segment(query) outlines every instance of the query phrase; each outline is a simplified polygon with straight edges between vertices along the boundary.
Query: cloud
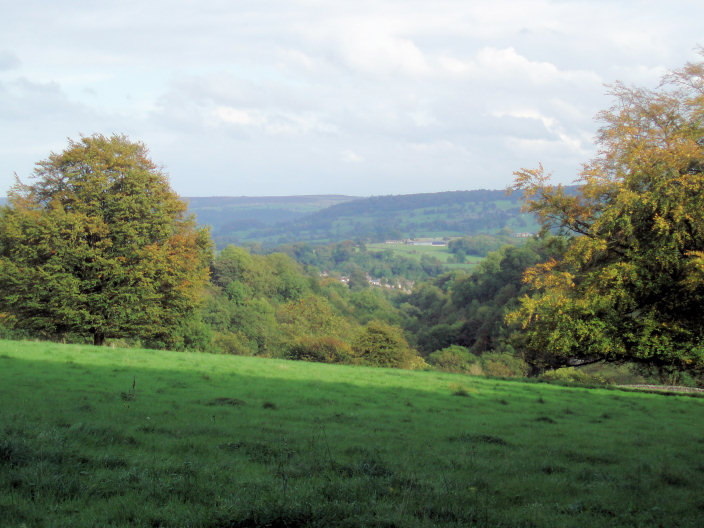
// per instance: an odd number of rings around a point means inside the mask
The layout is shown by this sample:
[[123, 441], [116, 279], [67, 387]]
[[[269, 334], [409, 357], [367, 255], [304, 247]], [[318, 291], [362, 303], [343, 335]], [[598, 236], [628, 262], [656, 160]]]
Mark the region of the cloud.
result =
[[18, 56], [12, 52], [5, 50], [0, 50], [0, 72], [5, 71], [16, 69], [22, 64]]
[[487, 47], [481, 49], [477, 54], [475, 60], [468, 66], [468, 70], [475, 75], [496, 80], [516, 79], [538, 85], [546, 85], [557, 82], [578, 83], [588, 83], [595, 86], [601, 85], [603, 81], [599, 75], [593, 71], [575, 70], [561, 70], [556, 65], [546, 61], [532, 61], [521, 55], [512, 47], [501, 49]]
[[228, 107], [219, 107], [214, 110], [215, 116], [220, 120], [225, 123], [244, 126], [259, 125], [263, 124], [265, 121], [263, 117], [244, 110]]
[[41, 83], [32, 81], [24, 77], [20, 77], [0, 84], [0, 122], [21, 122], [34, 119], [39, 115], [45, 123], [59, 120], [78, 119], [86, 114], [86, 108], [69, 101], [59, 84], [54, 82]]
[[338, 36], [339, 40], [338, 44], [340, 52], [345, 63], [353, 69], [367, 73], [384, 76], [395, 75], [425, 75], [431, 73], [431, 67], [425, 55], [410, 38], [405, 38], [390, 34], [381, 27], [375, 24], [370, 24], [359, 27], [354, 27]]
[[560, 178], [571, 180], [581, 163], [594, 154], [595, 114], [610, 104], [602, 83], [616, 80], [653, 86], [662, 72], [696, 58], [691, 37], [700, 33], [694, 9], [675, 10], [661, 3], [522, 0], [360, 0], [356, 2], [322, 2], [315, 0], [270, 0], [259, 2], [132, 0], [57, 4], [28, 0], [6, 6], [0, 25], [6, 49], [0, 54], [0, 194], [12, 183], [12, 176], [80, 134], [123, 132], [147, 143], [156, 162], [167, 166], [176, 190], [183, 194], [243, 194], [340, 192], [354, 194], [413, 192], [503, 186], [511, 180], [513, 169], [542, 162]]
[[344, 150], [341, 154], [341, 160], [345, 163], [359, 163], [364, 161], [364, 158], [355, 152], [351, 150]]

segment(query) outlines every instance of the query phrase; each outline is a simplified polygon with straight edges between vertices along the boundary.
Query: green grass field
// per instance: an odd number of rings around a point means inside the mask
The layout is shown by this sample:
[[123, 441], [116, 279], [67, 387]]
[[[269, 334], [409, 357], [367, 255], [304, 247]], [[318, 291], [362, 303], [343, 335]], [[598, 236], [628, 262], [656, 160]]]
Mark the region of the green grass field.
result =
[[597, 527], [630, 526], [699, 527], [704, 525], [704, 399], [477, 378], [433, 372], [413, 372], [250, 358], [39, 343], [0, 341], [0, 525], [5, 526], [174, 526], [233, 527], [366, 526]]
[[425, 255], [431, 256], [437, 258], [444, 264], [452, 269], [459, 269], [470, 270], [479, 262], [485, 258], [472, 255], [466, 257], [466, 261], [460, 264], [456, 263], [448, 263], [447, 260], [452, 254], [446, 246], [429, 246], [398, 244], [374, 243], [370, 243], [365, 246], [368, 251], [379, 251], [390, 250], [397, 254], [420, 261], [421, 257]]

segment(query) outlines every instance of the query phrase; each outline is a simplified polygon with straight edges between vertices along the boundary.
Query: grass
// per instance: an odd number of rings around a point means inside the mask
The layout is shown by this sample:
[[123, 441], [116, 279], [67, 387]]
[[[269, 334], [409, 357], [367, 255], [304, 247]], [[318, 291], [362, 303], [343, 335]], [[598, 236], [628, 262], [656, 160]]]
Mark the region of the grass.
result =
[[427, 255], [437, 258], [445, 265], [453, 269], [460, 269], [471, 270], [477, 263], [482, 261], [485, 258], [472, 255], [466, 257], [466, 261], [460, 264], [456, 263], [447, 263], [447, 259], [453, 255], [446, 246], [429, 246], [398, 244], [374, 243], [370, 243], [365, 246], [368, 251], [380, 251], [389, 250], [399, 255], [414, 259], [419, 261], [423, 255]]
[[0, 508], [3, 526], [182, 526], [227, 527], [280, 526], [522, 526], [526, 527], [581, 526], [701, 526], [704, 521], [703, 399], [475, 378], [434, 372], [412, 372], [226, 356], [0, 341]]

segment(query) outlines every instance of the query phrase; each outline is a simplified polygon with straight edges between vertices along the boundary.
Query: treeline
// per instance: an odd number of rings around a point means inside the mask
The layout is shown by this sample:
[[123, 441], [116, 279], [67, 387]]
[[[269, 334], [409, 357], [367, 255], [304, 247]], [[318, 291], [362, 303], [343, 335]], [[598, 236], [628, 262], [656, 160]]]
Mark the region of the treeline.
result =
[[[211, 267], [211, 280], [203, 310], [199, 347], [222, 353], [266, 356], [329, 362], [344, 362], [406, 367], [421, 367], [430, 364], [445, 370], [510, 376], [525, 375], [535, 371], [523, 359], [520, 348], [516, 349], [517, 331], [506, 324], [505, 315], [519, 305], [518, 299], [528, 291], [521, 279], [526, 268], [561, 253], [565, 243], [562, 238], [529, 239], [523, 246], [507, 246], [489, 254], [472, 273], [459, 271], [439, 273], [427, 281], [418, 281], [410, 293], [371, 287], [365, 278], [347, 284], [334, 277], [321, 277], [315, 264], [337, 258], [341, 262], [349, 262], [352, 255], [369, 255], [350, 244], [313, 248], [304, 244], [297, 245], [299, 262], [284, 253], [252, 254], [246, 248], [229, 246], [216, 257]], [[319, 256], [313, 249], [323, 249]]]
[[518, 298], [529, 291], [521, 278], [528, 267], [551, 258], [561, 251], [563, 243], [562, 239], [550, 237], [541, 239], [532, 239], [521, 247], [506, 246], [490, 254], [470, 273], [460, 271], [450, 272], [416, 286], [412, 292], [398, 301], [406, 317], [405, 326], [411, 337], [411, 342], [425, 355], [452, 345], [459, 345], [467, 348], [477, 356], [489, 351], [514, 352], [511, 342], [511, 332], [505, 321], [506, 313], [518, 306]]
[[317, 195], [313, 196], [253, 197], [193, 197], [184, 199], [190, 212], [196, 215], [199, 225], [211, 225], [211, 234], [217, 241], [221, 237], [228, 238], [236, 234], [235, 239], [241, 237], [243, 241], [253, 238], [248, 234], [254, 234], [278, 224], [286, 225], [311, 213], [342, 202], [355, 199], [355, 197], [340, 195]]
[[350, 241], [345, 242], [321, 245], [314, 245], [306, 243], [286, 244], [278, 247], [277, 251], [285, 253], [311, 271], [332, 272], [338, 275], [348, 276], [352, 282], [351, 287], [355, 289], [360, 281], [365, 285], [367, 281], [366, 276], [394, 281], [396, 279], [405, 279], [410, 282], [437, 276], [447, 270], [441, 261], [435, 257], [428, 255], [422, 255], [420, 259], [416, 259], [397, 254], [390, 250], [376, 251], [368, 250], [364, 244]]
[[[311, 260], [306, 267], [285, 253], [253, 254], [246, 248], [229, 246], [219, 253], [211, 265], [211, 279], [198, 323], [192, 326], [179, 347], [200, 349], [218, 353], [271, 357], [323, 362], [359, 364], [405, 368], [433, 368], [460, 373], [505, 376], [524, 376], [542, 374], [544, 369], [534, 362], [523, 344], [523, 332], [519, 326], [506, 324], [506, 316], [520, 307], [520, 298], [531, 292], [523, 280], [524, 272], [532, 266], [563, 255], [568, 239], [548, 236], [529, 240], [521, 246], [509, 245], [490, 253], [472, 272], [443, 270], [426, 280], [418, 280], [410, 292], [371, 286], [364, 275], [355, 280], [354, 272], [345, 284], [336, 276], [322, 276]], [[349, 251], [348, 255], [365, 255], [357, 247], [343, 244], [341, 248], [333, 244], [323, 252], [339, 250]], [[594, 382], [595, 377], [579, 379]], [[567, 377], [577, 375], [569, 371]]]
[[[354, 289], [356, 279], [362, 277], [366, 283], [366, 277], [385, 280], [390, 283], [427, 280], [449, 271], [447, 266], [436, 256], [421, 253], [417, 259], [396, 252], [392, 249], [370, 249], [363, 241], [347, 240], [338, 243], [318, 244], [303, 242], [279, 245], [273, 250], [268, 251], [260, 244], [249, 244], [245, 246], [253, 253], [262, 254], [279, 252], [284, 253], [300, 264], [308, 271], [330, 272], [352, 278]], [[464, 263], [468, 256], [484, 257], [506, 245], [520, 245], [524, 240], [512, 236], [511, 231], [505, 229], [494, 235], [482, 235], [458, 237], [448, 242], [447, 250], [451, 255], [447, 262], [454, 263]]]
[[[505, 191], [478, 190], [375, 197], [352, 199], [348, 197], [308, 197], [300, 203], [283, 198], [277, 202], [266, 205], [271, 214], [255, 199], [250, 203], [211, 198], [190, 199], [189, 206], [196, 214], [200, 223], [212, 225], [213, 240], [220, 249], [229, 244], [240, 245], [259, 243], [269, 250], [279, 245], [303, 242], [318, 244], [336, 243], [348, 240], [375, 242], [393, 239], [429, 236], [457, 236], [495, 233], [507, 227], [516, 231], [537, 232], [538, 226], [533, 215], [521, 212], [521, 194], [507, 196]], [[321, 208], [324, 203], [332, 204]], [[308, 208], [307, 214], [301, 214]]]
[[[530, 335], [519, 322], [509, 322], [511, 314], [520, 313], [528, 299], [535, 294], [534, 286], [525, 281], [526, 273], [538, 266], [563, 259], [575, 242], [573, 238], [548, 235], [531, 239], [521, 246], [511, 245], [490, 253], [472, 272], [450, 271], [416, 283], [411, 292], [371, 287], [366, 280], [346, 284], [333, 277], [323, 277], [312, 267], [307, 271], [284, 252], [257, 256], [244, 248], [229, 246], [218, 255], [211, 267], [212, 274], [201, 319], [200, 348], [217, 352], [315, 361], [413, 368], [436, 368], [452, 372], [501, 376], [535, 376], [592, 382], [604, 382], [604, 373], [586, 374], [569, 366], [614, 360], [601, 355], [588, 362], [581, 360], [567, 361], [546, 349], [534, 350], [529, 343]], [[629, 358], [624, 358], [616, 363], [629, 365], [630, 373], [655, 377], [658, 381], [698, 384], [702, 382], [695, 369], [657, 369]]]
[[[521, 278], [526, 268], [560, 253], [565, 243], [561, 238], [530, 239], [524, 246], [506, 246], [488, 256], [472, 273], [458, 271], [441, 273], [427, 281], [418, 281], [410, 293], [371, 287], [366, 280], [347, 284], [335, 277], [322, 277], [310, 262], [308, 270], [285, 253], [253, 254], [244, 247], [229, 246], [219, 253], [211, 265], [211, 278], [200, 320], [181, 345], [222, 353], [411, 368], [426, 367], [430, 364], [445, 370], [511, 376], [529, 374], [532, 368], [522, 359], [521, 351], [514, 348], [517, 330], [506, 325], [505, 315], [518, 306], [518, 298], [528, 291]], [[362, 254], [343, 245], [352, 254]]]
[[348, 363], [407, 368], [422, 366], [424, 362], [408, 344], [400, 327], [401, 314], [380, 291], [367, 288], [351, 288], [337, 280], [304, 273], [302, 267], [285, 254], [255, 255], [243, 248], [228, 246], [213, 261], [211, 282], [202, 312], [201, 347], [223, 353], [250, 355], [342, 363]]

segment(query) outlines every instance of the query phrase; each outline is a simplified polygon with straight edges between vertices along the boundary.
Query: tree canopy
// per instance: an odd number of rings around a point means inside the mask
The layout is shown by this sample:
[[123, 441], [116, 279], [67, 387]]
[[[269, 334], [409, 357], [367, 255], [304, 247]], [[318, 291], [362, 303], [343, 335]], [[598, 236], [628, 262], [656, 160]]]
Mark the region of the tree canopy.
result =
[[0, 209], [0, 310], [16, 326], [50, 338], [68, 335], [92, 336], [94, 344], [101, 345], [107, 337], [135, 337], [159, 340], [168, 345], [177, 329], [193, 314], [208, 276], [212, 250], [208, 229], [197, 229], [193, 218], [186, 215], [186, 206], [171, 188], [166, 175], [150, 160], [145, 146], [119, 135], [109, 137], [96, 135], [69, 142], [68, 148], [36, 164], [31, 186], [18, 182], [10, 192], [8, 205]]
[[603, 123], [598, 135], [599, 155], [584, 166], [578, 193], [567, 193], [563, 187], [551, 185], [542, 168], [517, 171], [514, 188], [525, 192], [527, 209], [539, 215], [545, 229], [556, 229], [572, 237], [564, 255], [529, 268], [523, 279], [533, 287], [532, 295], [523, 297], [521, 307], [509, 316], [525, 329], [523, 345], [531, 362], [546, 367], [593, 360], [632, 361], [664, 369], [701, 369], [704, 365], [704, 145], [704, 63], [694, 63], [665, 76], [657, 89], [630, 88], [618, 83], [612, 89], [616, 104], [599, 115]]

